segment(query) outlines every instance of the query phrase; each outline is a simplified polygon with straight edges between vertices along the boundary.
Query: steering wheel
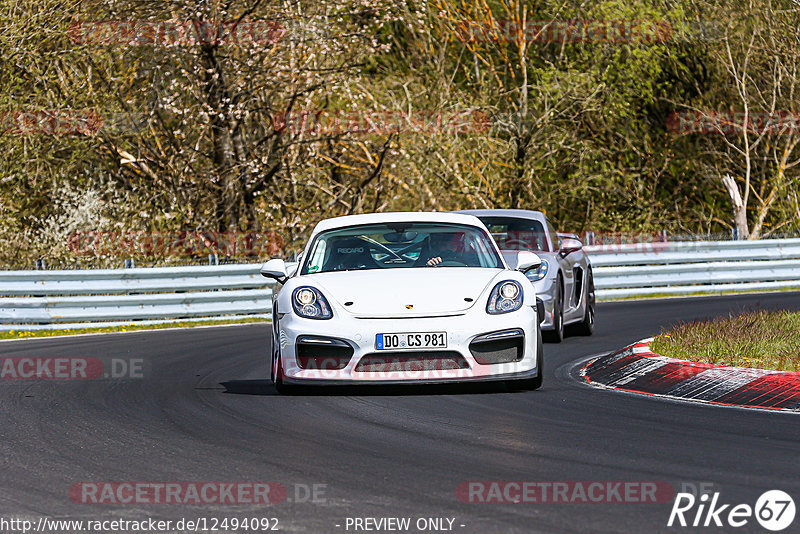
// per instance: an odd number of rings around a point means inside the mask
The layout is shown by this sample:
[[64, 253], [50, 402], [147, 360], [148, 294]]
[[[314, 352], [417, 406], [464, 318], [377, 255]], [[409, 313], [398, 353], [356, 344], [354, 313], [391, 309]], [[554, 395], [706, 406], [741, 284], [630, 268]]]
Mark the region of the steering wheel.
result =
[[446, 260], [437, 264], [436, 267], [468, 267], [468, 264], [453, 260]]
[[386, 258], [379, 260], [379, 264], [387, 266], [393, 264], [407, 264], [411, 262], [408, 258], [400, 257], [396, 257], [387, 256]]
[[523, 247], [526, 249], [531, 249], [533, 248], [530, 243], [517, 239], [510, 239], [505, 242], [505, 246], [512, 246], [519, 247], [517, 248]]

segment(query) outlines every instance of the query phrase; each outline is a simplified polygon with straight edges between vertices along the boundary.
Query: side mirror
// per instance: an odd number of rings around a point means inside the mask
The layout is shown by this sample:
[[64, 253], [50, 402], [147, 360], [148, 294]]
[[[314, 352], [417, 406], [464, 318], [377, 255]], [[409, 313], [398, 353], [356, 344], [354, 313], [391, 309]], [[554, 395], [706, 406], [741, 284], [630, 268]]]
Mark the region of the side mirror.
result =
[[572, 238], [565, 238], [561, 243], [559, 253], [564, 257], [574, 252], [582, 250], [582, 244], [579, 240]]
[[[538, 268], [542, 264], [542, 260], [535, 253], [528, 251], [520, 251], [516, 253], [516, 258], [509, 262], [510, 266], [515, 269], [524, 273], [532, 269]], [[506, 256], [507, 261], [510, 259]]]
[[272, 259], [264, 263], [260, 271], [260, 274], [265, 277], [272, 278], [281, 283], [285, 283], [288, 277], [286, 265], [283, 259]]

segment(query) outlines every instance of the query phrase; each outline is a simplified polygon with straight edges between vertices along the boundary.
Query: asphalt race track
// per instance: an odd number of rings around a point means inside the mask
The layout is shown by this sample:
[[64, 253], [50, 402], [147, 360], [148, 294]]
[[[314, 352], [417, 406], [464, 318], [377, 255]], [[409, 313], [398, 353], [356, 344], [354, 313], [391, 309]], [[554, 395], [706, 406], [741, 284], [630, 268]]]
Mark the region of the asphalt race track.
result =
[[[569, 337], [560, 345], [545, 344], [546, 375], [543, 389], [529, 393], [490, 388], [363, 390], [286, 397], [277, 395], [267, 379], [268, 326], [258, 325], [0, 342], [0, 357], [93, 357], [143, 361], [143, 378], [84, 380], [2, 380], [0, 517], [85, 518], [277, 517], [282, 532], [346, 532], [346, 517], [455, 518], [453, 531], [466, 533], [593, 532], [687, 532], [695, 529], [666, 526], [672, 502], [653, 504], [614, 503], [506, 504], [460, 502], [455, 491], [462, 481], [665, 481], [678, 491], [682, 484], [711, 483], [724, 503], [752, 505], [765, 490], [779, 489], [800, 498], [800, 414], [766, 412], [679, 402], [593, 388], [575, 379], [576, 369], [588, 356], [617, 349], [654, 334], [675, 320], [707, 317], [750, 306], [800, 309], [800, 293], [657, 300], [599, 304], [597, 333], [591, 338]], [[68, 495], [71, 485], [85, 481], [276, 481], [287, 487], [289, 500], [272, 506], [98, 505], [74, 503]], [[296, 502], [295, 492], [313, 484], [324, 484], [316, 502]], [[753, 518], [741, 531], [764, 531]], [[787, 532], [800, 530], [798, 519]]]

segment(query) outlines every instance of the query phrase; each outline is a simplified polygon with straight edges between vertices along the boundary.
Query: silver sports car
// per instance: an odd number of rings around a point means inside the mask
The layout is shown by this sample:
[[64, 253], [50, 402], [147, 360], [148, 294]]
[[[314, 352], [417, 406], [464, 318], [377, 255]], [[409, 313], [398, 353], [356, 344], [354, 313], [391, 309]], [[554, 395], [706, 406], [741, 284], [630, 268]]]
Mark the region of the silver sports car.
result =
[[590, 261], [581, 243], [574, 234], [559, 234], [544, 214], [536, 211], [509, 209], [467, 210], [459, 212], [477, 216], [491, 232], [500, 249], [517, 251], [524, 250], [535, 252], [542, 260], [541, 266], [525, 274], [534, 286], [538, 298], [542, 300], [545, 308], [545, 318], [541, 324], [541, 330], [550, 341], [559, 342], [563, 339], [566, 325], [580, 335], [591, 335], [594, 329], [595, 315], [595, 292]]

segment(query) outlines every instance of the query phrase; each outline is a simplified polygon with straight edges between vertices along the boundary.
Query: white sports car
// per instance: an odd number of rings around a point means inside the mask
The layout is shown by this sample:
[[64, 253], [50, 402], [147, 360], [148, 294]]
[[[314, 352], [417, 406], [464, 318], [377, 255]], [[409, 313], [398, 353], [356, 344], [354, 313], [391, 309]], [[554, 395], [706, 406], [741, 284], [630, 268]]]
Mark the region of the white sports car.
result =
[[522, 387], [536, 389], [542, 385], [541, 305], [538, 311], [535, 292], [524, 273], [542, 264], [537, 255], [528, 251], [501, 253], [483, 223], [473, 215], [411, 212], [345, 216], [322, 221], [316, 226], [298, 264], [289, 269], [282, 259], [267, 260], [260, 273], [274, 279], [271, 377], [280, 393], [295, 385], [389, 384], [404, 383], [446, 383], [462, 381], [513, 380]]

